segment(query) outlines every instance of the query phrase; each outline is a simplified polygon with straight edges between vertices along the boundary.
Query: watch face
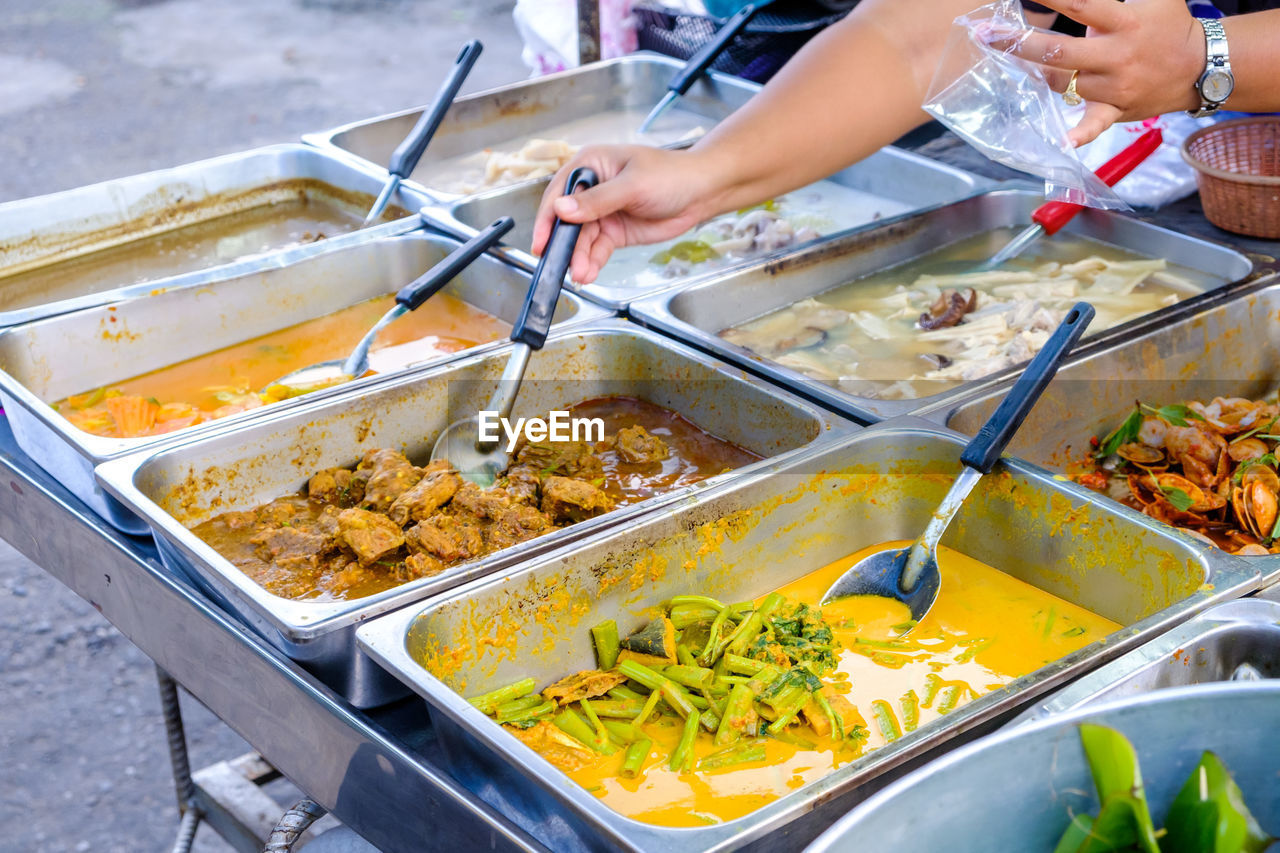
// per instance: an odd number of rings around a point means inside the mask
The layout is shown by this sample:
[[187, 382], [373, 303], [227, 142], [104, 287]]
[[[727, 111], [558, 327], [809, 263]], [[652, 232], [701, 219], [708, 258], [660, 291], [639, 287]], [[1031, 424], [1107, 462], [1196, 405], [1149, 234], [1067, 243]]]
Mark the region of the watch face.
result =
[[1226, 100], [1233, 90], [1234, 82], [1232, 75], [1224, 71], [1218, 70], [1211, 70], [1203, 77], [1201, 85], [1201, 92], [1205, 100], [1215, 103], [1220, 103]]

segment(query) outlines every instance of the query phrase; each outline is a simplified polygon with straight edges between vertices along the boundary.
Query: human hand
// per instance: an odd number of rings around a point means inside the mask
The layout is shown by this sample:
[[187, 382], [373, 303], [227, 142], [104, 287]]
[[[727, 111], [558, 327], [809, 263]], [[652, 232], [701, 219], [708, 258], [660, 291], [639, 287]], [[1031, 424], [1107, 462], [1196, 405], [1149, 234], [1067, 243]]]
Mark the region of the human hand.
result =
[[[555, 218], [583, 224], [570, 269], [574, 281], [583, 284], [593, 282], [614, 250], [625, 246], [658, 242], [676, 237], [706, 218], [711, 211], [707, 204], [710, 186], [709, 173], [693, 150], [674, 151], [635, 145], [586, 146], [552, 178], [544, 193], [533, 228], [532, 252], [538, 256], [544, 251]], [[595, 171], [600, 180], [598, 186], [564, 197], [565, 180], [574, 169], [585, 166]]]
[[1190, 14], [1184, 0], [1041, 0], [1037, 1], [1089, 27], [1085, 38], [1036, 31], [1029, 35], [1016, 50], [1020, 57], [1045, 66], [1050, 86], [1060, 92], [1066, 90], [1073, 72], [1077, 72], [1076, 91], [1087, 103], [1083, 117], [1068, 136], [1076, 147], [1088, 143], [1117, 121], [1135, 121], [1172, 111], [1198, 108], [1200, 101], [1194, 85], [1204, 68], [1205, 46], [1203, 30]]

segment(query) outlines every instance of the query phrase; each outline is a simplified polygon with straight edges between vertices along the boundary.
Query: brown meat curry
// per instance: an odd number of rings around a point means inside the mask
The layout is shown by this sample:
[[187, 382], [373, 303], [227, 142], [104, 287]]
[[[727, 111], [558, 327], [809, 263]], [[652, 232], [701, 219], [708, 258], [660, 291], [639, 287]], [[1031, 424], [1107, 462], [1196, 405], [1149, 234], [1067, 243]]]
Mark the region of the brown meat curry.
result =
[[464, 481], [443, 460], [418, 467], [395, 449], [369, 449], [353, 467], [327, 469], [312, 476], [302, 493], [283, 497], [251, 510], [223, 513], [193, 528], [193, 532], [274, 595], [301, 600], [342, 600], [364, 597], [422, 577], [434, 576], [453, 566], [760, 459], [756, 454], [709, 434], [677, 413], [636, 398], [610, 397], [585, 401], [571, 408], [574, 417], [601, 417], [605, 423], [604, 441], [526, 443], [515, 452], [512, 465], [490, 490]]

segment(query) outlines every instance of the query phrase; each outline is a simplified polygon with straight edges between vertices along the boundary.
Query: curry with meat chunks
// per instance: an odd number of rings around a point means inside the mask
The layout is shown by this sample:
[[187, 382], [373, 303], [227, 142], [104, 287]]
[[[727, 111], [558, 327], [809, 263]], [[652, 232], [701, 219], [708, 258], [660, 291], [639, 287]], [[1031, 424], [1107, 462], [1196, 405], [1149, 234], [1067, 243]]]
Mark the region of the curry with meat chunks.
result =
[[601, 417], [606, 426], [602, 442], [527, 442], [515, 452], [511, 466], [490, 490], [466, 482], [443, 460], [419, 467], [396, 449], [369, 449], [353, 467], [327, 469], [312, 476], [303, 491], [250, 510], [224, 513], [193, 528], [193, 532], [271, 593], [287, 598], [313, 601], [362, 598], [419, 578], [440, 574], [451, 567], [760, 459], [755, 453], [711, 435], [674, 412], [639, 399], [614, 397], [587, 400], [569, 409], [574, 417]]
[[816, 606], [832, 582], [865, 555], [909, 542], [876, 545], [802, 577], [755, 601], [728, 604], [704, 595], [677, 595], [662, 604], [653, 618], [624, 637], [612, 618], [591, 628], [599, 668], [566, 676], [538, 692], [532, 677], [470, 699], [473, 704], [617, 812], [650, 823], [673, 826], [700, 826], [740, 817], [946, 715], [965, 704], [1118, 629], [1119, 625], [947, 548], [937, 549], [942, 582], [936, 603], [918, 624], [901, 602], [874, 596], [855, 596]]

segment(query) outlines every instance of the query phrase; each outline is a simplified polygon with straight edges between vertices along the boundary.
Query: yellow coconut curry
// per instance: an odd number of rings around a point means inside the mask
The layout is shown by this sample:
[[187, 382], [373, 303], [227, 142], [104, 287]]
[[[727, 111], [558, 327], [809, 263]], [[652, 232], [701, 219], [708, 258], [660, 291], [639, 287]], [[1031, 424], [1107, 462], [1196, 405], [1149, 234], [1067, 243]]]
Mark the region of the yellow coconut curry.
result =
[[[394, 305], [395, 295], [385, 295], [309, 321], [102, 388], [95, 389], [58, 401], [52, 405], [75, 427], [92, 434], [116, 438], [127, 438], [164, 434], [299, 395], [299, 389], [270, 384], [290, 372], [323, 361], [346, 357], [372, 326]], [[446, 293], [439, 293], [422, 309], [403, 316], [379, 333], [370, 351], [370, 373], [386, 372], [504, 337], [511, 329], [507, 323]]]
[[705, 825], [738, 818], [939, 717], [1118, 629], [1119, 625], [949, 549], [940, 547], [941, 593], [924, 620], [915, 624], [902, 603], [873, 596], [854, 596], [817, 609], [826, 588], [850, 566], [872, 552], [910, 544], [901, 542], [873, 546], [811, 573], [754, 602], [727, 604], [701, 595], [680, 595], [665, 603], [660, 616], [622, 637], [612, 619], [591, 628], [601, 668], [568, 676], [538, 692], [532, 678], [469, 700], [620, 814], [668, 827]]

